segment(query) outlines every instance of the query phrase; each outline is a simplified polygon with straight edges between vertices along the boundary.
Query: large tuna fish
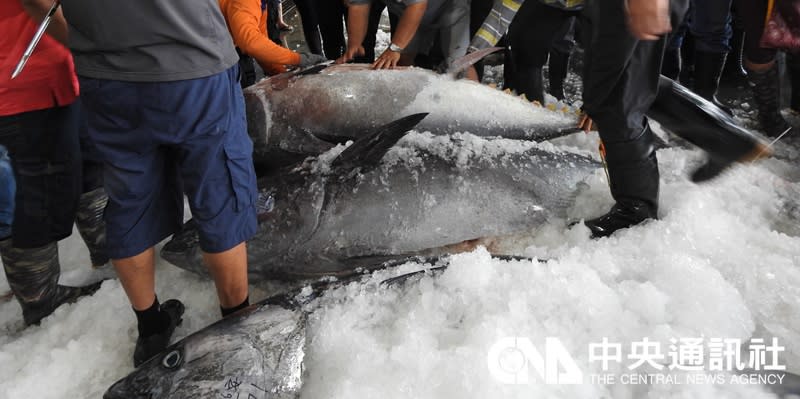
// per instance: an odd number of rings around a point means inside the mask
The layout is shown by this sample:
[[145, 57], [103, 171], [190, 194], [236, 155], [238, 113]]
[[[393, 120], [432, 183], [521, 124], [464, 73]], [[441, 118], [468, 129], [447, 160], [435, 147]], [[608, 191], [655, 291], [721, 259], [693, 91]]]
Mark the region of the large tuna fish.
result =
[[[128, 376], [115, 383], [104, 395], [104, 399], [192, 399], [196, 398], [285, 399], [298, 397], [302, 386], [308, 315], [317, 308], [315, 301], [326, 289], [340, 286], [353, 280], [317, 283], [302, 290], [272, 297], [217, 322], [181, 340], [140, 366]], [[421, 273], [412, 273], [387, 280], [384, 284], [392, 285], [405, 283], [410, 277]]]
[[440, 134], [467, 132], [480, 136], [498, 136], [539, 141], [573, 131], [577, 123], [577, 115], [572, 112], [553, 111], [533, 104], [523, 99], [469, 80], [458, 80], [423, 69], [411, 68], [374, 71], [367, 65], [350, 64], [316, 68], [306, 73], [291, 73], [266, 79], [244, 90], [250, 136], [254, 142], [254, 159], [259, 165], [284, 166], [289, 162], [310, 155], [317, 155], [331, 148], [334, 144], [357, 138], [377, 127], [413, 113], [425, 112], [430, 114], [419, 126], [419, 130]]
[[[251, 281], [280, 278], [300, 278], [317, 276], [351, 274], [354, 269], [401, 256], [447, 252], [451, 246], [470, 240], [528, 231], [564, 214], [576, 194], [579, 183], [600, 167], [598, 163], [586, 157], [554, 150], [548, 145], [511, 140], [488, 141], [469, 135], [461, 139], [446, 136], [416, 135], [412, 137], [426, 142], [416, 145], [409, 141], [383, 156], [422, 116], [415, 115], [381, 128], [357, 141], [331, 161], [318, 160], [260, 178], [259, 230], [247, 245]], [[185, 229], [163, 247], [161, 254], [164, 259], [184, 269], [206, 274], [195, 229], [190, 221]]]

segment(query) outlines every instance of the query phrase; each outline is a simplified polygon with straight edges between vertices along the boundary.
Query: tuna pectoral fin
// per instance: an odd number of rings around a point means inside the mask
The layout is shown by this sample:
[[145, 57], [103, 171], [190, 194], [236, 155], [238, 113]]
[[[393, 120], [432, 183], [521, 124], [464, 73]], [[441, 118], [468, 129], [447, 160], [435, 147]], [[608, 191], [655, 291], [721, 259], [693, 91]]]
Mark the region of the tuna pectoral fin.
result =
[[348, 171], [355, 168], [369, 169], [378, 165], [383, 157], [389, 149], [397, 143], [407, 132], [413, 128], [423, 119], [429, 114], [426, 113], [420, 113], [407, 116], [394, 121], [386, 125], [376, 128], [376, 130], [357, 140], [334, 160], [332, 164], [333, 169], [339, 171]]

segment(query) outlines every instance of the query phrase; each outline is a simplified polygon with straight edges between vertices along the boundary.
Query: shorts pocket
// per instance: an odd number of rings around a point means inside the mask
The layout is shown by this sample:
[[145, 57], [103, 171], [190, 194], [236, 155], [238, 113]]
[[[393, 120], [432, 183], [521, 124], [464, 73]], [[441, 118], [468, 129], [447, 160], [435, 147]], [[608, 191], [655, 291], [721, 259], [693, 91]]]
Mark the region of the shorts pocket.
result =
[[246, 209], [254, 205], [257, 197], [256, 178], [252, 158], [252, 151], [253, 147], [251, 139], [245, 135], [237, 135], [229, 132], [228, 135], [233, 137], [227, 138], [223, 146], [226, 158], [226, 163], [230, 180], [231, 188], [236, 200], [235, 209], [238, 212]]

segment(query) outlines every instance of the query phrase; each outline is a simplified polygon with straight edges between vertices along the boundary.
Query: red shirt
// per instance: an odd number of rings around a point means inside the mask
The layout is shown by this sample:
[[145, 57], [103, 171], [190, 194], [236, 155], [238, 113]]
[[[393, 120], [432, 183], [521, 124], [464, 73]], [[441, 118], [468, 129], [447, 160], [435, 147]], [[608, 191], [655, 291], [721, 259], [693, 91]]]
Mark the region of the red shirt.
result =
[[43, 36], [20, 74], [14, 80], [10, 78], [12, 73], [32, 38], [38, 26], [24, 10], [18, 0], [0, 0], [0, 116], [4, 116], [71, 104], [79, 95], [78, 82], [71, 55], [68, 49], [47, 34]]

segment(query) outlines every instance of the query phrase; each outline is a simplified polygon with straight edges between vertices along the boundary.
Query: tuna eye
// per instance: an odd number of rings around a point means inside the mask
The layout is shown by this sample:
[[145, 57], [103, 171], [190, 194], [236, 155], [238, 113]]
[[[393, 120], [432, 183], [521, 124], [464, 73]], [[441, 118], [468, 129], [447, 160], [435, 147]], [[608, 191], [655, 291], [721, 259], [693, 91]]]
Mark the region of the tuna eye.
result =
[[162, 364], [164, 367], [169, 369], [177, 367], [180, 363], [182, 359], [180, 352], [176, 350], [174, 350], [165, 355], [162, 361]]

